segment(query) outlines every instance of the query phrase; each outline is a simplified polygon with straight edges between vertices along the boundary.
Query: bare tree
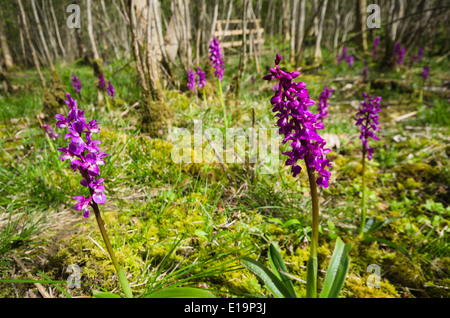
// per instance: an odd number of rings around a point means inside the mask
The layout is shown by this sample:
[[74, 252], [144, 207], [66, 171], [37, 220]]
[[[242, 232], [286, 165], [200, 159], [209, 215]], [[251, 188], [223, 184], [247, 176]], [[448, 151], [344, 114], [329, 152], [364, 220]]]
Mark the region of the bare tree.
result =
[[50, 6], [50, 10], [52, 17], [54, 25], [56, 35], [59, 47], [61, 51], [63, 57], [67, 56], [66, 55], [66, 51], [64, 45], [63, 45], [59, 29], [58, 24], [54, 10], [53, 4], [53, 0], [49, 0]]
[[297, 68], [300, 64], [302, 56], [303, 45], [304, 41], [305, 31], [305, 24], [306, 4], [306, 0], [300, 0], [299, 17], [298, 28], [296, 46], [296, 56], [297, 54], [296, 63]]
[[366, 17], [367, 1], [365, 0], [359, 0], [357, 1], [356, 2], [356, 13], [355, 28], [358, 35], [356, 37], [356, 42], [360, 49], [365, 52], [367, 51], [367, 44], [366, 21]]
[[24, 9], [21, 0], [17, 0], [19, 8], [19, 9], [22, 19], [23, 26], [25, 30], [25, 34], [30, 48], [33, 60], [33, 62], [37, 71], [41, 82], [41, 86], [44, 88], [46, 87], [46, 83], [43, 75], [41, 70], [39, 61], [37, 57], [36, 51], [32, 42], [28, 27], [28, 25]]
[[296, 19], [298, 15], [298, 6], [299, 0], [293, 0], [293, 5], [291, 21], [291, 32], [290, 51], [290, 59], [291, 63], [294, 63], [295, 55], [295, 42], [297, 38], [296, 35], [297, 26]]
[[325, 19], [325, 15], [327, 6], [328, 0], [324, 0], [322, 6], [321, 10], [319, 23], [318, 25], [317, 34], [314, 53], [314, 59], [315, 63], [319, 63], [322, 59], [321, 47], [321, 43], [323, 32], [323, 27]]
[[87, 29], [93, 55], [95, 60], [100, 60], [100, 56], [98, 52], [96, 44], [93, 30], [93, 26], [91, 8], [91, 0], [86, 0], [87, 23]]
[[39, 18], [36, 7], [35, 1], [31, 0], [32, 9], [34, 16], [36, 24], [40, 38], [43, 49], [48, 63], [52, 71], [54, 71], [54, 67], [46, 41]]
[[3, 21], [0, 21], [0, 43], [4, 61], [5, 62], [5, 66], [7, 70], [11, 69], [14, 65], [12, 57], [7, 41], [6, 35], [4, 32], [3, 25]]
[[211, 30], [208, 43], [209, 42], [213, 39], [214, 33], [216, 29], [216, 26], [218, 14], [218, 7], [219, 5], [218, 0], [215, 0], [214, 3], [214, 9], [213, 20], [211, 24]]
[[339, 1], [335, 1], [334, 11], [335, 15], [334, 34], [333, 44], [333, 48], [336, 49], [338, 47], [339, 33], [340, 28], [341, 16], [339, 10]]

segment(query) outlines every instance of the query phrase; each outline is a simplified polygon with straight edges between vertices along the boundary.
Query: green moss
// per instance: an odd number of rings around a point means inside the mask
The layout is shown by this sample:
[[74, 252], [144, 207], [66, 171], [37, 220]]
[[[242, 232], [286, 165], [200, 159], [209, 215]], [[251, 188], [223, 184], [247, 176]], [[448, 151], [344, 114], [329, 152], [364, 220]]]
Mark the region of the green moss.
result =
[[437, 167], [433, 167], [428, 164], [421, 162], [416, 163], [407, 163], [398, 165], [394, 170], [397, 175], [397, 180], [404, 181], [410, 179], [414, 180], [416, 182], [422, 182], [435, 181], [438, 176], [439, 178], [439, 171]]
[[350, 275], [346, 280], [345, 284], [341, 293], [341, 297], [356, 298], [396, 298], [400, 297], [394, 286], [385, 279], [380, 279], [380, 288], [372, 287], [367, 286], [367, 280], [369, 277], [369, 275], [365, 275], [362, 277], [358, 277], [354, 275]]
[[189, 105], [191, 101], [189, 97], [177, 91], [168, 91], [167, 93], [167, 97], [169, 101], [169, 104], [174, 108], [178, 109], [182, 111], [185, 111], [189, 109]]
[[48, 87], [45, 88], [43, 92], [43, 110], [46, 117], [47, 118], [53, 117], [55, 114], [62, 113], [63, 108], [65, 105], [66, 93], [66, 89], [63, 84], [57, 72], [52, 72], [50, 81]]
[[97, 79], [100, 75], [104, 76], [105, 73], [103, 68], [103, 64], [102, 60], [98, 59], [94, 59], [92, 62], [92, 66], [94, 75]]
[[173, 119], [174, 115], [171, 109], [165, 101], [150, 101], [149, 97], [144, 96], [143, 101], [141, 124], [141, 128], [143, 132], [148, 133], [152, 137], [162, 137], [166, 133], [169, 126], [169, 122], [173, 123]]

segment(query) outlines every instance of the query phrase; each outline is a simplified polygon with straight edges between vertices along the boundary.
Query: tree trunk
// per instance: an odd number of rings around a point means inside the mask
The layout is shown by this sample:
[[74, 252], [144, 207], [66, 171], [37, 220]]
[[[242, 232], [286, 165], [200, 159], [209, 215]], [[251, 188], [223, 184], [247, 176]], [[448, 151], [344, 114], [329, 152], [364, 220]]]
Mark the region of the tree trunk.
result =
[[229, 26], [229, 22], [231, 15], [232, 11], [232, 7], [233, 1], [231, 1], [233, 0], [229, 1], [228, 14], [227, 12], [226, 22], [222, 37], [219, 39], [222, 40], [225, 36], [225, 35], [228, 30]]
[[205, 0], [202, 0], [201, 5], [200, 15], [198, 21], [197, 30], [196, 49], [196, 64], [199, 65], [200, 65], [200, 52], [201, 42], [202, 28], [202, 24], [204, 17], [206, 13], [206, 4]]
[[23, 26], [25, 30], [25, 34], [30, 48], [34, 64], [39, 76], [41, 83], [42, 87], [44, 88], [46, 87], [46, 83], [40, 67], [39, 61], [37, 57], [35, 49], [32, 43], [31, 37], [29, 31], [25, 13], [21, 0], [17, 0], [19, 8], [19, 9], [22, 19]]
[[236, 76], [234, 92], [235, 92], [235, 101], [238, 102], [240, 98], [240, 85], [241, 79], [245, 70], [246, 60], [246, 44], [247, 46], [246, 39], [247, 17], [248, 0], [243, 0], [242, 20], [243, 30], [243, 38], [242, 42], [240, 58], [239, 65]]
[[106, 35], [110, 42], [114, 52], [116, 59], [120, 58], [119, 57], [119, 53], [118, 48], [116, 44], [115, 39], [118, 37], [116, 36], [112, 36], [111, 34], [113, 31], [113, 29], [111, 25], [109, 16], [106, 9], [104, 0], [101, 0], [100, 2], [104, 17], [107, 30], [105, 35]]
[[139, 76], [142, 89], [145, 96], [148, 96], [149, 91], [148, 87], [143, 68], [143, 65], [139, 51], [139, 45], [137, 37], [136, 28], [136, 20], [134, 6], [132, 0], [128, 0], [129, 11], [130, 23], [130, 29], [132, 37], [133, 47], [133, 52], [136, 64], [136, 68]]
[[47, 31], [48, 37], [50, 43], [50, 47], [52, 51], [54, 59], [58, 59], [59, 55], [56, 39], [51, 26], [49, 15], [49, 10], [47, 0], [44, 0], [41, 5], [37, 2], [37, 8], [42, 18], [43, 23]]
[[335, 1], [335, 8], [334, 6], [335, 12], [335, 28], [334, 33], [333, 48], [336, 49], [337, 49], [339, 43], [338, 42], [339, 38], [340, 24], [341, 16], [339, 10], [339, 1]]
[[151, 20], [152, 22], [151, 16], [153, 4], [153, 0], [148, 0], [147, 21], [147, 62], [148, 74], [150, 85], [150, 91], [151, 89], [153, 99], [159, 101], [163, 101], [164, 97], [159, 80], [158, 71], [158, 65], [153, 51], [152, 44], [152, 33]]
[[306, 0], [300, 0], [300, 4], [299, 19], [298, 29], [296, 45], [296, 56], [297, 54], [296, 64], [297, 68], [299, 66], [301, 62], [303, 46], [305, 31], [305, 18], [306, 4]]
[[356, 38], [356, 42], [359, 47], [359, 49], [363, 51], [363, 52], [367, 52], [367, 39], [366, 26], [366, 22], [367, 16], [366, 18], [367, 1], [365, 0], [359, 0], [357, 1], [356, 2], [356, 17], [355, 26], [357, 34]]
[[215, 30], [216, 30], [216, 25], [218, 13], [218, 0], [215, 0], [214, 5], [214, 10], [213, 19], [211, 25], [211, 30], [209, 39], [208, 43], [209, 42], [213, 39]]
[[396, 39], [397, 28], [398, 26], [398, 22], [392, 22], [397, 19], [398, 15], [396, 9], [396, 0], [391, 0], [389, 4], [389, 8], [387, 14], [387, 21], [385, 29], [385, 40], [384, 38], [385, 46], [385, 53], [383, 59], [382, 64], [384, 68], [390, 68], [394, 66], [394, 62], [392, 56], [393, 51]]
[[49, 0], [50, 4], [50, 9], [54, 25], [55, 29], [55, 31], [59, 47], [64, 58], [66, 55], [66, 51], [61, 39], [61, 36], [59, 30], [58, 24], [54, 10], [53, 3], [53, 1], [51, 0]]
[[14, 65], [12, 57], [7, 41], [6, 35], [4, 32], [3, 25], [3, 21], [0, 21], [0, 42], [1, 48], [3, 55], [6, 70], [10, 70]]
[[31, 0], [32, 9], [36, 23], [42, 46], [45, 54], [44, 54], [49, 64], [51, 70], [54, 71], [54, 67], [46, 41], [43, 32], [38, 15], [35, 2], [34, 0]]
[[296, 20], [298, 13], [298, 6], [299, 0], [293, 0], [293, 6], [291, 24], [291, 32], [290, 51], [290, 62], [294, 64], [295, 56], [295, 42], [297, 38], [296, 35]]
[[320, 17], [320, 21], [318, 25], [318, 29], [317, 31], [318, 33], [316, 39], [314, 55], [314, 60], [315, 64], [321, 62], [322, 58], [321, 47], [321, 43], [323, 31], [323, 27], [325, 19], [325, 15], [327, 6], [328, 0], [324, 0], [322, 6]]
[[86, 0], [87, 21], [87, 26], [88, 34], [91, 45], [92, 52], [95, 60], [101, 60], [97, 48], [95, 41], [93, 30], [92, 18], [91, 9], [91, 0]]
[[283, 18], [283, 27], [282, 31], [284, 35], [283, 39], [284, 39], [283, 43], [285, 41], [289, 41], [290, 39], [290, 22], [289, 24], [290, 19], [290, 15], [291, 11], [290, 10], [290, 6], [291, 0], [283, 0], [282, 3], [282, 5], [284, 8], [282, 12]]

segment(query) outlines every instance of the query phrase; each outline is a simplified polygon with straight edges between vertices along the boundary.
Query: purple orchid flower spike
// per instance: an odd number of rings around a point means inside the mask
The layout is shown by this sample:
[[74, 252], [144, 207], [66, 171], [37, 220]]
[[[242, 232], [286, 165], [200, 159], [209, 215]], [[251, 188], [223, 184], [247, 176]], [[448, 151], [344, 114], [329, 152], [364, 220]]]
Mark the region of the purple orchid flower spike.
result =
[[72, 76], [72, 82], [73, 88], [74, 88], [76, 93], [80, 94], [81, 93], [82, 85], [77, 76], [75, 75]]
[[55, 141], [60, 135], [55, 133], [51, 127], [50, 127], [47, 122], [45, 125], [44, 123], [41, 127], [50, 138]]
[[191, 68], [188, 72], [188, 77], [187, 86], [190, 91], [195, 91], [196, 88], [195, 75], [194, 71]]
[[199, 67], [197, 72], [198, 80], [198, 87], [201, 91], [206, 85], [206, 76], [202, 69], [202, 68]]
[[100, 74], [98, 78], [98, 87], [103, 90], [104, 88], [105, 90], [106, 83], [104, 78], [103, 75]]
[[319, 97], [318, 112], [317, 120], [318, 120], [322, 122], [327, 117], [328, 113], [328, 104], [329, 106], [328, 100], [331, 96], [334, 90], [330, 88], [326, 85], [324, 89], [321, 93]]
[[110, 81], [108, 81], [107, 90], [108, 95], [112, 98], [116, 97], [115, 96], [115, 89]]
[[210, 59], [211, 65], [214, 67], [215, 71], [215, 75], [221, 82], [223, 79], [223, 75], [225, 70], [223, 66], [224, 62], [223, 63], [223, 58], [220, 49], [220, 44], [219, 39], [215, 37], [210, 43], [209, 45]]
[[316, 103], [310, 98], [304, 82], [294, 82], [293, 79], [297, 78], [301, 73], [297, 71], [291, 72], [287, 72], [280, 69], [279, 64], [281, 60], [281, 55], [277, 54], [275, 60], [276, 67], [270, 69], [270, 73], [264, 76], [263, 79], [270, 81], [276, 78], [279, 82], [279, 86], [274, 95], [271, 99], [272, 109], [278, 119], [276, 124], [279, 128], [279, 134], [284, 136], [283, 144], [291, 140], [291, 150], [282, 154], [289, 156], [285, 164], [291, 167], [292, 176], [296, 177], [301, 171], [301, 167], [297, 163], [299, 159], [304, 159], [308, 167], [318, 172], [320, 176], [316, 180], [317, 185], [324, 187], [328, 187], [331, 174], [325, 167], [331, 167], [330, 162], [324, 157], [331, 150], [323, 148], [326, 144], [325, 140], [318, 135], [317, 131], [324, 128], [324, 124], [318, 121], [318, 117], [310, 112], [308, 108]]
[[378, 112], [381, 112], [380, 104], [382, 97], [373, 96], [373, 97], [366, 94], [362, 94], [365, 99], [361, 104], [361, 106], [356, 114], [358, 117], [354, 118], [357, 126], [359, 126], [361, 132], [360, 137], [362, 141], [363, 147], [363, 152], [366, 153], [367, 151], [367, 156], [368, 160], [372, 159], [374, 149], [368, 145], [368, 139], [371, 138], [376, 140], [380, 139], [375, 135], [375, 131], [379, 130], [379, 117]]
[[376, 37], [374, 40], [372, 48], [372, 58], [375, 59], [378, 57], [376, 53], [378, 47], [380, 43], [380, 37]]
[[100, 175], [99, 165], [105, 165], [104, 157], [109, 156], [104, 151], [100, 151], [99, 145], [103, 142], [92, 139], [92, 134], [100, 132], [99, 124], [96, 120], [92, 120], [87, 124], [84, 114], [84, 110], [77, 109], [77, 102], [67, 93], [67, 98], [66, 103], [69, 108], [69, 114], [67, 118], [60, 114], [54, 116], [58, 119], [57, 127], [68, 129], [65, 138], [71, 141], [67, 147], [57, 149], [62, 153], [59, 158], [63, 162], [69, 159], [71, 168], [75, 171], [79, 171], [83, 179], [80, 182], [83, 186], [88, 187], [91, 195], [87, 198], [83, 196], [77, 196], [73, 198], [79, 202], [75, 205], [75, 209], [83, 211], [83, 217], [88, 217], [90, 213], [88, 207], [90, 206], [95, 208], [95, 204], [102, 204], [106, 203], [105, 188], [103, 184], [104, 178], [95, 179]]
[[402, 43], [397, 42], [395, 45], [394, 49], [393, 56], [395, 60], [395, 64], [398, 65], [403, 65], [406, 52], [406, 47], [402, 47], [401, 44]]
[[354, 63], [354, 60], [353, 55], [349, 55], [347, 58], [348, 65], [351, 67], [353, 67]]
[[430, 66], [428, 63], [423, 69], [421, 75], [424, 80], [427, 80], [429, 76], [430, 72]]

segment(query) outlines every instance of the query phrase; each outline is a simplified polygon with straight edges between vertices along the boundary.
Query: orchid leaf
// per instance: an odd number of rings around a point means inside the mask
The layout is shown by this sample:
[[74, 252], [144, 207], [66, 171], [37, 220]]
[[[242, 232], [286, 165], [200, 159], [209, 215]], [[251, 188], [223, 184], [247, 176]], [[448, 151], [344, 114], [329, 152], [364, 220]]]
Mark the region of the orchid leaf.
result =
[[144, 296], [144, 298], [215, 298], [213, 294], [206, 290], [197, 288], [187, 287], [168, 287]]
[[262, 280], [265, 284], [268, 289], [272, 294], [274, 296], [278, 298], [286, 298], [293, 297], [289, 291], [279, 278], [273, 273], [269, 269], [259, 262], [248, 257], [244, 257], [241, 261], [243, 265]]
[[290, 298], [297, 298], [291, 279], [279, 271], [281, 269], [285, 273], [287, 273], [287, 269], [281, 255], [275, 245], [271, 242], [269, 249], [269, 262], [273, 272], [280, 280], [283, 283], [290, 294]]
[[347, 255], [353, 245], [349, 243], [345, 245], [342, 240], [338, 237], [336, 240], [334, 251], [329, 265], [327, 271], [324, 282], [319, 298], [337, 298], [344, 284], [349, 269], [350, 261], [350, 257]]

